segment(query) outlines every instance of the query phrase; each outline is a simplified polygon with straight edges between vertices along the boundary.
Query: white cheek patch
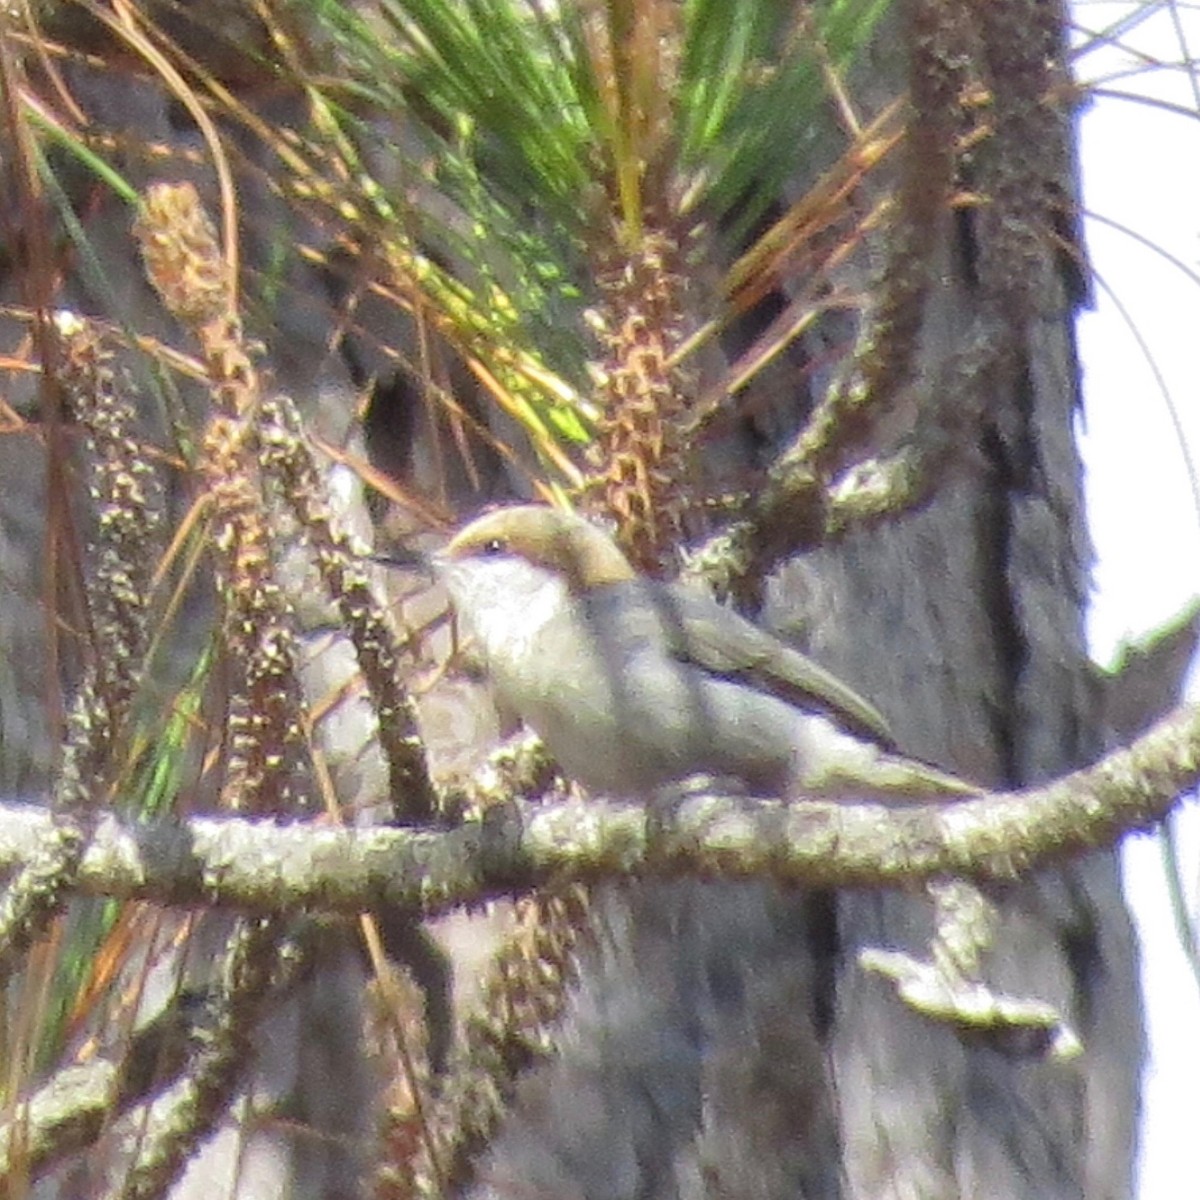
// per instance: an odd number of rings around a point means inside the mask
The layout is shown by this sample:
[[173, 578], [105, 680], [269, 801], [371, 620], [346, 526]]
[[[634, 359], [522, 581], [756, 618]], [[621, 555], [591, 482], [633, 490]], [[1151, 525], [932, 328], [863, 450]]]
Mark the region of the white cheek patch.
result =
[[447, 573], [447, 586], [456, 601], [460, 595], [470, 598], [468, 604], [459, 606], [460, 613], [469, 613], [468, 630], [479, 642], [486, 655], [502, 649], [518, 654], [527, 650], [546, 623], [562, 610], [568, 599], [565, 583], [560, 577], [523, 560], [497, 559], [456, 563]]

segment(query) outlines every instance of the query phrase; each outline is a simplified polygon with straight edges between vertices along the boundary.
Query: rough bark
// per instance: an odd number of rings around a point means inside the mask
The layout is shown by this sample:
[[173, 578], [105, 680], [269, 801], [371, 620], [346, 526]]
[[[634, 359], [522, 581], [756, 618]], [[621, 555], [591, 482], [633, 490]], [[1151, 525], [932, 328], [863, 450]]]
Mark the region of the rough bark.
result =
[[[730, 893], [698, 887], [611, 890], [596, 899], [601, 938], [561, 1038], [562, 1056], [525, 1083], [486, 1168], [478, 1195], [883, 1197], [1122, 1197], [1130, 1194], [1141, 1046], [1134, 936], [1121, 900], [1115, 855], [1103, 852], [995, 895], [1004, 918], [986, 970], [1000, 987], [1049, 1000], [1076, 1021], [1086, 1052], [1070, 1066], [1007, 1057], [903, 1010], [890, 986], [860, 969], [858, 951], [880, 945], [921, 954], [932, 931], [932, 904], [919, 894], [782, 895], [753, 887]], [[1010, 343], [986, 378], [955, 467], [924, 509], [790, 562], [770, 584], [765, 615], [881, 706], [906, 750], [993, 787], [1035, 782], [1095, 759], [1101, 747], [1082, 626], [1090, 559], [1074, 437], [1079, 395], [1073, 331], [1074, 285], [1046, 241], [1022, 264], [1004, 263], [1004, 235], [982, 218], [942, 218], [932, 250], [937, 285], [920, 322], [916, 392], [927, 400], [964, 382], [950, 366], [976, 321], [997, 316]], [[1036, 277], [1037, 307], [1020, 312], [1014, 294], [986, 284], [1006, 269]], [[1066, 142], [1039, 150], [1056, 164], [1054, 187], [1071, 193]], [[874, 89], [895, 78], [896, 56], [882, 50]], [[781, 366], [770, 385], [806, 409]], [[571, 1092], [588, 1096], [583, 1111], [567, 1103]]]

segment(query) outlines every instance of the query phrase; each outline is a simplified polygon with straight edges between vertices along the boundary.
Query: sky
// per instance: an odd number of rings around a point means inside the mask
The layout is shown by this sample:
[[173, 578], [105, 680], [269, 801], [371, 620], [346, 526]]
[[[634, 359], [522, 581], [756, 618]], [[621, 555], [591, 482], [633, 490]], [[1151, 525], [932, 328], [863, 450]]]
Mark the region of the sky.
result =
[[[1088, 39], [1077, 34], [1076, 76], [1123, 96], [1096, 96], [1083, 112], [1080, 125], [1087, 245], [1098, 281], [1095, 308], [1078, 323], [1084, 382], [1082, 437], [1090, 526], [1097, 557], [1088, 627], [1093, 659], [1109, 665], [1122, 644], [1159, 627], [1200, 594], [1200, 502], [1188, 460], [1200, 461], [1200, 122], [1200, 79], [1180, 69], [1155, 65], [1200, 56], [1200, 8], [1078, 0], [1072, 8], [1077, 25], [1094, 32], [1148, 8], [1156, 13], [1122, 31], [1121, 47], [1085, 48]], [[1200, 987], [1180, 947], [1164, 881], [1160, 846], [1154, 837], [1128, 838], [1123, 849], [1125, 887], [1138, 923], [1150, 1038], [1141, 1139], [1139, 1200], [1159, 1200], [1195, 1193], [1194, 1150], [1200, 1104]], [[1200, 806], [1191, 800], [1177, 816], [1184, 881], [1193, 915], [1200, 904]], [[1178, 260], [1179, 266], [1115, 226], [1132, 229]], [[1200, 667], [1193, 663], [1188, 694], [1200, 700]]]

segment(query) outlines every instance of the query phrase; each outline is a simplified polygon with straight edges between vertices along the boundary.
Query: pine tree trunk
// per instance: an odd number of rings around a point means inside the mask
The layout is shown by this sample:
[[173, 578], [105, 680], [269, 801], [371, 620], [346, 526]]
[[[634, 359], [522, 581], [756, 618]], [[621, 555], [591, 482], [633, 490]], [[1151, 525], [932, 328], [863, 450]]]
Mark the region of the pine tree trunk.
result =
[[[1072, 1063], [1046, 1062], [971, 1043], [901, 1006], [892, 988], [857, 965], [860, 949], [885, 946], [925, 954], [934, 915], [926, 895], [868, 892], [808, 896], [752, 886], [692, 885], [609, 890], [596, 904], [603, 933], [561, 1039], [562, 1057], [525, 1082], [485, 1169], [477, 1194], [537, 1200], [554, 1196], [943, 1198], [1116, 1200], [1130, 1195], [1142, 1041], [1135, 941], [1120, 892], [1115, 853], [1105, 851], [992, 895], [1004, 916], [986, 970], [997, 988], [1059, 1005], [1083, 1038], [1084, 1054]], [[1080, 390], [1073, 329], [1078, 277], [1046, 238], [1018, 266], [1005, 230], [981, 216], [942, 217], [932, 245], [939, 285], [919, 319], [918, 394], [927, 399], [960, 382], [952, 365], [975, 322], [997, 319], [1009, 342], [996, 367], [970, 383], [981, 391], [957, 461], [925, 508], [795, 559], [771, 582], [763, 614], [884, 710], [904, 749], [990, 787], [1014, 788], [1052, 777], [1097, 758], [1101, 745], [1083, 633], [1090, 561], [1075, 433]], [[1053, 141], [1037, 151], [1043, 188], [1072, 195], [1071, 146]], [[810, 405], [823, 379], [798, 385], [777, 366], [769, 383], [783, 421]], [[867, 88], [891, 95], [902, 63], [886, 28]], [[1028, 277], [1004, 289], [1005, 272]]]

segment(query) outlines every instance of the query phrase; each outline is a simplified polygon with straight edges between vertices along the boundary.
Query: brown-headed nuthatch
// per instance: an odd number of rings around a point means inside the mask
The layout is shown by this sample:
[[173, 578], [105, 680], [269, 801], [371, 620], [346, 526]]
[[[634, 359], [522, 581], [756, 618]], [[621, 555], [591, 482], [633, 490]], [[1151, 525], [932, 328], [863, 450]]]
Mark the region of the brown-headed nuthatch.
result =
[[868, 703], [814, 662], [696, 589], [640, 577], [608, 533], [578, 515], [536, 504], [492, 510], [464, 527], [433, 560], [465, 633], [472, 637], [499, 699], [539, 735], [567, 775], [593, 792], [631, 798], [699, 776], [763, 796], [869, 801], [920, 800], [974, 793], [973, 787], [922, 763], [898, 756], [881, 715]]

